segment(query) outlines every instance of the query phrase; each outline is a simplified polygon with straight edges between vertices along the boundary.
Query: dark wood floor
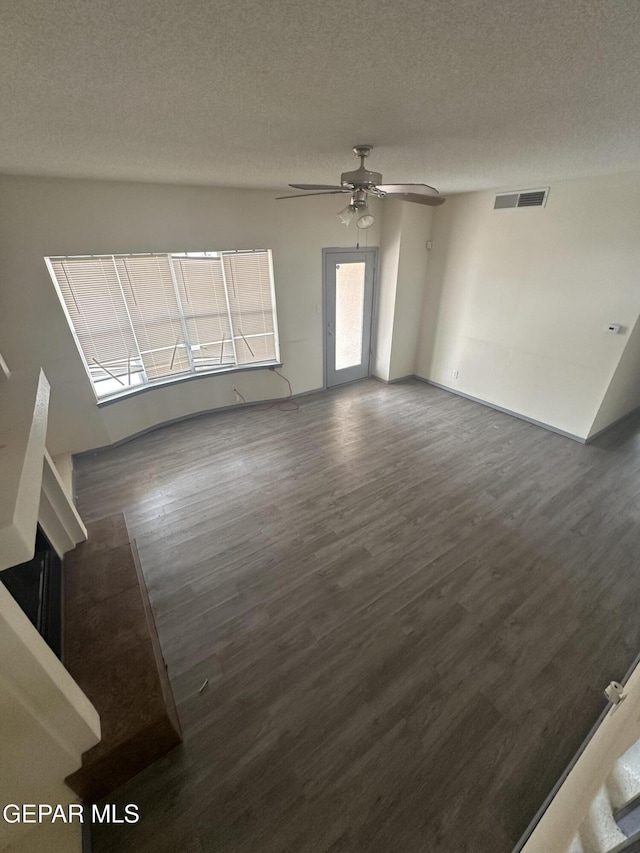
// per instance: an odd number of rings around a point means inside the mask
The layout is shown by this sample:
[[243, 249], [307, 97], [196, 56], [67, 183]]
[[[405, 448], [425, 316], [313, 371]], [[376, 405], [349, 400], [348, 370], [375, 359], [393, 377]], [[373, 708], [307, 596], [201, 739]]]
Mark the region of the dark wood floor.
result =
[[637, 511], [640, 488], [640, 420], [629, 420], [588, 447], [416, 381], [393, 386], [367, 381], [300, 400], [300, 412], [242, 410], [206, 416], [161, 429], [117, 449], [77, 460], [78, 507], [87, 521], [125, 510], [142, 562], [185, 734], [185, 744], [120, 790], [110, 801], [139, 804], [141, 820], [138, 825], [99, 827], [94, 833], [94, 853], [201, 853], [209, 851], [420, 853], [508, 853], [604, 706], [600, 692], [612, 678], [620, 678], [640, 649], [640, 589]]

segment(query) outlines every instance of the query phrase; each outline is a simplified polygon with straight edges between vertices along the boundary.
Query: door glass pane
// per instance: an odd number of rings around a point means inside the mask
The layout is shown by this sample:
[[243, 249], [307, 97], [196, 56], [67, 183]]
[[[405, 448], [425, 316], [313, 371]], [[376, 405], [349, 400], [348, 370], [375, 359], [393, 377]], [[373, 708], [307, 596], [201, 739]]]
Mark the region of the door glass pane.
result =
[[364, 324], [363, 311], [364, 305], [365, 265], [364, 261], [355, 263], [336, 264], [336, 317], [335, 340], [335, 369], [339, 370], [361, 364], [362, 360], [362, 347]]

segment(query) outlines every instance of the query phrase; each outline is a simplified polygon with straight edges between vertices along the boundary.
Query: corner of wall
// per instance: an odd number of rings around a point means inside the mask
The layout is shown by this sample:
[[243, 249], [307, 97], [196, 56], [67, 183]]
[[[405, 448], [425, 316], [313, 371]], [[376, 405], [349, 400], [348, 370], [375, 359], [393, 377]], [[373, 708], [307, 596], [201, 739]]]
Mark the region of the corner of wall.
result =
[[427, 251], [426, 242], [430, 239], [433, 211], [430, 207], [390, 199], [385, 201], [385, 210], [380, 249], [380, 269], [376, 323], [376, 343], [373, 370], [374, 374], [389, 382], [413, 374], [419, 337], [421, 311], [424, 295], [427, 265]]
[[587, 436], [589, 440], [640, 407], [640, 316], [628, 334], [628, 339], [610, 379]]
[[415, 356], [414, 373], [421, 378], [429, 380], [435, 350], [436, 340], [446, 267], [450, 259], [451, 228], [448, 226], [457, 200], [453, 197], [447, 200], [447, 204], [434, 210], [430, 236], [432, 247], [429, 251], [428, 270], [419, 319], [418, 337]]
[[375, 322], [375, 343], [372, 372], [381, 379], [388, 380], [390, 375], [391, 354], [393, 335], [393, 323], [395, 307], [402, 222], [402, 201], [388, 199], [383, 202], [384, 215], [380, 239], [379, 268]]
[[434, 209], [424, 205], [403, 203], [401, 236], [399, 256], [389, 380], [395, 380], [415, 373], [416, 355], [420, 333], [420, 320], [426, 287], [429, 252], [427, 244], [431, 237]]
[[[640, 259], [640, 245], [630, 223], [638, 218], [640, 175], [624, 174], [554, 182], [545, 208], [494, 211], [492, 190], [454, 196], [434, 217], [433, 243], [414, 374], [583, 439], [640, 405], [640, 392], [634, 379], [640, 366], [640, 331], [632, 333], [626, 347], [620, 338], [605, 334], [604, 328], [609, 320], [632, 326], [638, 317], [637, 270]], [[583, 215], [594, 197], [598, 198], [598, 217]]]

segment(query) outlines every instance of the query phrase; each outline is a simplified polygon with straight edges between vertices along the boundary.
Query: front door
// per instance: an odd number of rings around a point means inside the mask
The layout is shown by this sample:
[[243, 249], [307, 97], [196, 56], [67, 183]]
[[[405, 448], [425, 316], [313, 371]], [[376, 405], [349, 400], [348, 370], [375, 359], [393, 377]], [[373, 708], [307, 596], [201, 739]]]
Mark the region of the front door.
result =
[[370, 352], [374, 281], [377, 256], [377, 248], [360, 249], [323, 249], [324, 275], [325, 365], [325, 380], [328, 387], [368, 377], [370, 369]]

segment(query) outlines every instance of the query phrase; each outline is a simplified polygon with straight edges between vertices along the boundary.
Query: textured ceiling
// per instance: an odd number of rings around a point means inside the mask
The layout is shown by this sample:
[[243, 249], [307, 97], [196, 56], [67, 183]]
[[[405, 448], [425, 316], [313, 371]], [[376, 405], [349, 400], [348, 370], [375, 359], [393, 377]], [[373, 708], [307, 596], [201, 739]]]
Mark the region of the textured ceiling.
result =
[[393, 0], [252, 0], [4, 0], [0, 14], [0, 172], [237, 186], [282, 187], [289, 182], [336, 182], [341, 171], [357, 166], [350, 147], [360, 142], [375, 144], [368, 166], [384, 173], [384, 181], [426, 181], [446, 193], [493, 187], [533, 187], [560, 178], [640, 169], [640, 2], [636, 0]]

